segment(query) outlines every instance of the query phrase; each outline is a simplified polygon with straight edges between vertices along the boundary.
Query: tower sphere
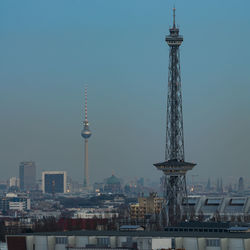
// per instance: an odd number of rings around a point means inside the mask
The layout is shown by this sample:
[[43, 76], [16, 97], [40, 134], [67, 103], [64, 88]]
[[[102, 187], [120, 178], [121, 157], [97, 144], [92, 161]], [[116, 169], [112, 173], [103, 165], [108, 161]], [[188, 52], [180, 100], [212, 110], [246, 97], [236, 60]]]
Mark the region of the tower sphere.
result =
[[81, 135], [84, 139], [88, 139], [91, 135], [91, 132], [88, 126], [85, 125], [82, 131], [81, 130]]

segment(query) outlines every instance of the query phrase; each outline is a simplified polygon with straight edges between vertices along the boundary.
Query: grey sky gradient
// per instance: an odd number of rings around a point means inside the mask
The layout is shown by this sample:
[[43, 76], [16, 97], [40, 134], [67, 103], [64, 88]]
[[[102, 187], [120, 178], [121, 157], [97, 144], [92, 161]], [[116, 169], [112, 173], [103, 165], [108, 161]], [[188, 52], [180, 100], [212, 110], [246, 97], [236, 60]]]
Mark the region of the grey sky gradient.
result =
[[157, 180], [162, 174], [152, 167], [153, 163], [164, 160], [164, 155], [168, 60], [168, 47], [164, 40], [172, 21], [172, 6], [176, 5], [177, 22], [184, 40], [181, 50], [181, 63], [183, 95], [184, 128], [186, 160], [198, 163], [192, 174], [198, 174], [202, 179], [211, 176], [249, 176], [250, 138], [249, 134], [250, 122], [250, 78], [249, 74], [250, 42], [250, 5], [249, 1], [212, 1], [118, 0], [60, 0], [51, 1], [13, 0], [0, 2], [0, 164], [1, 180], [18, 174], [18, 163], [24, 160], [34, 160], [37, 165], [38, 179], [42, 170], [66, 170], [74, 179], [81, 180], [83, 173], [83, 140], [80, 134], [82, 128], [84, 87], [88, 84], [88, 115], [92, 136], [89, 141], [89, 164], [91, 181], [97, 181], [111, 175], [112, 171], [119, 177], [147, 177]]

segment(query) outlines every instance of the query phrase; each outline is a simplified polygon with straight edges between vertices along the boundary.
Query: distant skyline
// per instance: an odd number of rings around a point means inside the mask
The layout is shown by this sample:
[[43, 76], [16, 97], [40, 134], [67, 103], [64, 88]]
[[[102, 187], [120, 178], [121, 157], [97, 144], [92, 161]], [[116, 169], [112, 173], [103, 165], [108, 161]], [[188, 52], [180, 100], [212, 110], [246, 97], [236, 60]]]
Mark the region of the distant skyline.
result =
[[242, 0], [239, 4], [232, 0], [224, 1], [204, 1], [128, 0], [124, 1], [110, 0], [57, 0], [51, 1], [14, 0], [0, 2], [0, 157], [1, 180], [18, 175], [18, 166], [21, 161], [35, 160], [38, 178], [42, 171], [55, 170], [65, 170], [73, 179], [82, 180], [83, 172], [83, 141], [81, 137], [84, 115], [84, 86], [88, 84], [88, 118], [93, 135], [89, 143], [89, 174], [91, 182], [98, 181], [114, 173], [121, 178], [145, 177], [158, 181], [161, 175], [151, 164], [164, 160], [168, 66], [168, 47], [164, 40], [172, 21], [172, 9], [175, 3], [176, 11], [176, 21], [184, 38], [181, 50], [181, 66], [184, 125], [185, 155], [186, 160], [196, 162], [197, 166], [188, 176], [197, 175], [204, 179], [214, 176], [222, 176], [249, 177], [250, 119], [249, 113], [250, 103], [249, 47], [250, 1]]

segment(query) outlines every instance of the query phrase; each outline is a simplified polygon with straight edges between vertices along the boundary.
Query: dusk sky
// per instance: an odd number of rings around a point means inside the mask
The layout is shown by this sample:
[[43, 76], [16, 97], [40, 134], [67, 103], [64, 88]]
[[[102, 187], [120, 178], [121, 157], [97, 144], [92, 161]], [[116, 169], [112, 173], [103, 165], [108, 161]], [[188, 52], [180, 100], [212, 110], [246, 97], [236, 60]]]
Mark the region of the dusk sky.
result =
[[4, 180], [12, 176], [18, 176], [19, 161], [34, 160], [37, 166], [37, 178], [39, 179], [43, 170], [65, 170], [74, 180], [83, 181], [83, 140], [80, 135], [83, 121], [84, 86], [88, 84], [88, 115], [92, 136], [89, 140], [89, 165], [91, 182], [99, 181], [113, 173], [117, 176], [123, 178], [145, 177], [157, 181], [162, 174], [151, 165], [164, 160], [164, 155], [168, 66], [168, 47], [164, 40], [172, 21], [172, 9], [175, 3], [176, 11], [176, 21], [184, 38], [181, 48], [181, 66], [184, 124], [185, 150], [185, 160], [198, 163], [190, 175], [196, 175], [205, 179], [209, 176], [249, 176], [250, 170], [250, 30], [250, 1], [220, 0], [201, 1], [133, 0], [50, 0], [38, 1], [30, 0], [1, 0], [0, 6], [0, 179]]

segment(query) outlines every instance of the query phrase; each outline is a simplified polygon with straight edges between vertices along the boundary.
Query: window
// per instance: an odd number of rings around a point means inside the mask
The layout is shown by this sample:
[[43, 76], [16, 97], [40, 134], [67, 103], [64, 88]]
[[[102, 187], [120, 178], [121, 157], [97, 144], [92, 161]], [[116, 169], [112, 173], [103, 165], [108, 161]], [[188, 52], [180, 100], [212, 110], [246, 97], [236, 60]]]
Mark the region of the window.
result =
[[173, 238], [172, 237], [171, 242], [172, 249], [175, 249], [176, 248], [175, 239]]
[[222, 200], [220, 199], [206, 199], [205, 204], [208, 205], [220, 205]]
[[56, 237], [56, 244], [64, 244], [64, 245], [68, 244], [68, 238], [66, 237]]
[[219, 247], [220, 245], [220, 240], [218, 239], [207, 239], [206, 242], [207, 247]]
[[100, 246], [109, 246], [110, 244], [110, 239], [108, 238], [97, 238], [97, 245]]
[[245, 203], [245, 199], [231, 199], [230, 201], [230, 205], [238, 205], [243, 206]]

